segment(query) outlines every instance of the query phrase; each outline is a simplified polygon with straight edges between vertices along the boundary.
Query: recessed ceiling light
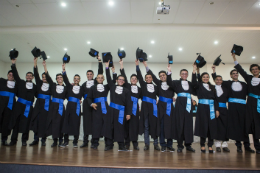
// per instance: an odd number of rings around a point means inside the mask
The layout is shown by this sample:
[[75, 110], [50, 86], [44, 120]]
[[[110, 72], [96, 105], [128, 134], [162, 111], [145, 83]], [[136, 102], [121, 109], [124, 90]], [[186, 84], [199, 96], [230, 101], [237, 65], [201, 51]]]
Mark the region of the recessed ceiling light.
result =
[[47, 58], [50, 58], [50, 56], [47, 56]]
[[154, 44], [156, 42], [153, 40], [152, 39], [151, 44]]
[[152, 58], [152, 55], [149, 55], [149, 58]]
[[260, 3], [257, 4], [260, 6]]
[[64, 48], [64, 51], [67, 51], [67, 48]]
[[212, 1], [208, 4], [213, 5], [215, 3]]
[[113, 1], [109, 1], [108, 3], [111, 7], [112, 5], [113, 7], [114, 3]]
[[179, 51], [182, 51], [184, 49], [180, 48], [179, 47]]
[[252, 59], [255, 59], [255, 56], [253, 56]]
[[66, 7], [68, 5], [66, 3], [62, 2], [61, 5], [62, 7]]
[[124, 50], [123, 46], [121, 49], [120, 47], [120, 50]]
[[90, 44], [92, 42], [88, 41], [87, 44]]
[[160, 5], [161, 5], [161, 2], [157, 3]]
[[213, 43], [217, 45], [218, 43], [218, 41], [216, 41]]
[[16, 5], [16, 7], [19, 7], [19, 5]]

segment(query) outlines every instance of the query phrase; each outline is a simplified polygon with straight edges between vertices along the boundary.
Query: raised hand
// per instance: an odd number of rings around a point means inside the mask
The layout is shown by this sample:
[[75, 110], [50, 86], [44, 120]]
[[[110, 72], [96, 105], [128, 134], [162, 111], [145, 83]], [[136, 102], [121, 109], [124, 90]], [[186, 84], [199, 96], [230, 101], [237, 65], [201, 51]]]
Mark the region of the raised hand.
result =
[[113, 64], [112, 68], [111, 68], [113, 73], [115, 73], [115, 68]]
[[197, 67], [197, 65], [195, 63], [191, 66], [193, 66], [193, 73], [196, 73]]
[[168, 72], [171, 72], [171, 67], [169, 63], [167, 67]]
[[11, 59], [12, 64], [15, 64], [17, 59], [16, 57], [15, 59]]
[[135, 62], [136, 66], [139, 65], [139, 62], [136, 58]]
[[46, 65], [46, 61], [43, 61], [42, 64], [45, 68]]
[[62, 68], [63, 72], [65, 72], [65, 63], [63, 63]]
[[101, 60], [101, 59], [99, 55], [98, 54], [97, 58], [100, 62]]
[[147, 67], [147, 63], [148, 62], [144, 61], [142, 62], [145, 67]]
[[105, 62], [106, 67], [109, 67], [110, 60], [107, 62]]

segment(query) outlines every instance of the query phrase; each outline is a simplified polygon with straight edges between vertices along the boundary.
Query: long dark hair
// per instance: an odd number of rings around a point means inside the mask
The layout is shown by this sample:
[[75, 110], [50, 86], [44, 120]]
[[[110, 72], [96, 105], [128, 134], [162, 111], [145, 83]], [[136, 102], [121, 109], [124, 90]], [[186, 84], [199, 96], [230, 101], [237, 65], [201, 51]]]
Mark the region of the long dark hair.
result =
[[[209, 82], [208, 81], [209, 87], [211, 90], [212, 91], [214, 92], [214, 95], [216, 95], [216, 90], [214, 85], [213, 85]], [[201, 81], [202, 81], [202, 77], [205, 75], [209, 75], [208, 76], [210, 75], [206, 72], [204, 72], [203, 74], [202, 72], [200, 79], [201, 77]]]

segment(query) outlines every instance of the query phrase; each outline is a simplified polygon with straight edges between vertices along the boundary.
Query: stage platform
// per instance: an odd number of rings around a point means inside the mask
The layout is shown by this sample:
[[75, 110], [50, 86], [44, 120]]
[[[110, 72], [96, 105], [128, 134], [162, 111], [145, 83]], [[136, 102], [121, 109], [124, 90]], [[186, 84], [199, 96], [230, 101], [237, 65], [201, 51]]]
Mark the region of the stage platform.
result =
[[[188, 152], [184, 148], [183, 153], [171, 152], [166, 152], [154, 151], [152, 142], [149, 151], [143, 151], [144, 143], [142, 142], [139, 143], [140, 150], [135, 152], [135, 150], [126, 152], [118, 151], [118, 145], [115, 143], [114, 149], [109, 151], [104, 151], [104, 141], [100, 142], [99, 150], [94, 150], [89, 147], [83, 148], [73, 148], [71, 140], [70, 142], [70, 146], [66, 148], [58, 148], [60, 147], [51, 148], [52, 140], [46, 140], [46, 147], [42, 147], [40, 141], [38, 146], [32, 146], [22, 147], [19, 141], [16, 146], [0, 146], [0, 167], [3, 170], [9, 170], [8, 167], [14, 169], [16, 166], [18, 170], [27, 165], [33, 170], [35, 165], [48, 166], [56, 166], [69, 167], [74, 170], [76, 166], [82, 169], [82, 167], [89, 168], [96, 168], [110, 170], [112, 169], [117, 170], [121, 170], [125, 168], [128, 170], [150, 170], [150, 172], [158, 170], [163, 171], [177, 170], [181, 171], [188, 170], [195, 172], [201, 170], [201, 171], [218, 170], [222, 172], [225, 170], [244, 171], [249, 170], [254, 171], [252, 170], [260, 171], [260, 154], [253, 154], [245, 152], [241, 153], [237, 153], [235, 144], [231, 143], [229, 147], [231, 151], [230, 153], [200, 153], [200, 145], [197, 143], [193, 144], [194, 149], [196, 149], [195, 153]], [[39, 172], [45, 168], [38, 166]], [[176, 149], [176, 143], [172, 146]], [[80, 140], [79, 146], [83, 143]], [[109, 171], [113, 173], [117, 171]], [[130, 149], [132, 150], [132, 145]]]

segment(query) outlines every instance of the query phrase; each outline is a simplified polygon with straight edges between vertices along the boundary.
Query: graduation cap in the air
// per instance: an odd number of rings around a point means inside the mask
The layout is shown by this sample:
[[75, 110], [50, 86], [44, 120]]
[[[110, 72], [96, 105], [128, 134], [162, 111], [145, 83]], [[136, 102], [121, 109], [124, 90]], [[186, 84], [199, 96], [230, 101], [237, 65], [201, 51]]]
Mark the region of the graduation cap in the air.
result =
[[124, 50], [122, 50], [118, 49], [118, 55], [120, 59], [125, 58], [126, 54]]
[[70, 59], [70, 58], [69, 54], [68, 56], [66, 52], [65, 55], [64, 54], [62, 61], [63, 59], [63, 63], [69, 63]]
[[202, 53], [197, 53], [197, 55], [199, 55], [196, 60], [195, 63], [196, 64], [198, 68], [202, 68], [206, 63], [205, 59], [203, 59], [205, 58], [200, 55]]
[[231, 52], [232, 54], [236, 54], [236, 55], [240, 56], [243, 50], [243, 47], [238, 45], [234, 44], [232, 49]]
[[142, 52], [142, 54], [140, 58], [139, 59], [140, 62], [147, 61], [148, 61], [147, 56], [148, 55], [144, 52]]
[[32, 53], [34, 57], [39, 57], [41, 54], [41, 50], [36, 47], [30, 52]]
[[42, 58], [44, 62], [47, 58], [47, 57], [44, 51], [41, 52], [40, 60]]
[[[215, 60], [213, 64], [213, 65], [218, 66], [220, 65], [218, 64], [220, 64], [222, 60], [220, 59], [221, 55], [219, 55]], [[225, 64], [225, 63], [222, 62], [222, 64], [226, 65]]]
[[104, 63], [109, 61], [110, 59], [109, 66], [110, 67], [114, 66], [113, 65], [113, 58], [110, 52], [106, 52], [102, 53], [102, 58]]
[[143, 50], [141, 49], [139, 49], [139, 46], [136, 51], [136, 59], [142, 58], [141, 57], [143, 53]]
[[167, 56], [168, 60], [169, 65], [170, 64], [173, 64], [173, 56], [168, 54], [168, 58]]
[[9, 52], [9, 56], [11, 60], [17, 58], [19, 54], [19, 53], [15, 48], [13, 49]]
[[89, 52], [89, 55], [93, 57], [97, 57], [99, 53], [99, 52], [94, 49], [91, 48]]

